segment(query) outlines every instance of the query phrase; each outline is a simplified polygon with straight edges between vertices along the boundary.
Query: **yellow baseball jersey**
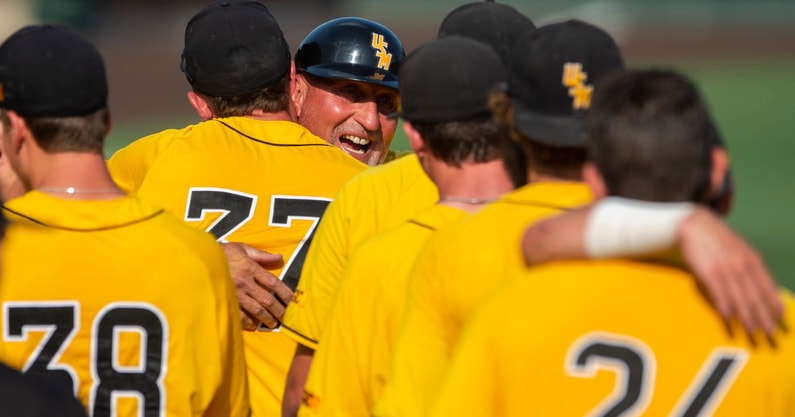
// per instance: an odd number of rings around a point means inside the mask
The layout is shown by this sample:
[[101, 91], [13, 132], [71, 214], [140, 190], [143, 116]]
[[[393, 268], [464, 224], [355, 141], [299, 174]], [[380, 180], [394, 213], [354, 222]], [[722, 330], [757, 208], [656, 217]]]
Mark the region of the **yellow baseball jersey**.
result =
[[[122, 184], [133, 184], [132, 191], [141, 198], [159, 205], [194, 227], [211, 232], [219, 241], [242, 242], [256, 248], [284, 255], [284, 266], [271, 271], [294, 291], [317, 224], [330, 201], [346, 181], [367, 167], [297, 124], [285, 121], [264, 121], [243, 117], [208, 120], [179, 130], [168, 130], [140, 140], [121, 150], [109, 160], [110, 173]], [[279, 415], [286, 376], [296, 347], [295, 343], [280, 332], [261, 327], [260, 331], [244, 333], [252, 408], [255, 416]], [[158, 151], [155, 156], [150, 155], [152, 147]]]
[[5, 204], [4, 213], [11, 222], [2, 245], [2, 276], [0, 283], [2, 330], [0, 360], [24, 372], [42, 374], [73, 392], [94, 416], [248, 416], [250, 411], [238, 303], [223, 251], [209, 234], [188, 227], [163, 210], [131, 197], [94, 201], [63, 200], [34, 190]]
[[[773, 337], [774, 346], [758, 333], [754, 345], [737, 321], [727, 326], [697, 287], [696, 279], [679, 268], [646, 263], [617, 260], [609, 261], [573, 261], [534, 268], [513, 277], [480, 307], [463, 330], [431, 416], [525, 416], [530, 415], [581, 416], [589, 415], [664, 416], [762, 416], [779, 417], [795, 415], [795, 334], [780, 332]], [[783, 291], [787, 324], [795, 323], [795, 298]]]
[[395, 345], [386, 389], [382, 399], [375, 408], [377, 415], [389, 416], [422, 415], [431, 401], [458, 335], [460, 326], [483, 297], [507, 275], [525, 268], [520, 250], [521, 234], [530, 223], [591, 201], [592, 196], [586, 184], [573, 182], [540, 182], [526, 185], [507, 194], [474, 214], [452, 224], [430, 237], [416, 260], [408, 288], [406, 309]]
[[393, 228], [433, 205], [438, 199], [438, 191], [435, 185], [426, 175], [416, 155], [410, 154], [378, 167], [370, 169], [356, 177], [343, 187], [330, 206], [321, 222], [316, 240], [310, 249], [307, 259], [307, 266], [303, 271], [296, 295], [288, 306], [284, 318], [284, 333], [297, 342], [314, 349], [324, 326], [345, 266], [353, 251], [363, 242], [380, 232]]
[[345, 270], [331, 310], [326, 329], [323, 333], [309, 373], [305, 388], [304, 400], [298, 416], [369, 416], [375, 401], [382, 393], [395, 333], [404, 307], [406, 286], [414, 258], [427, 237], [442, 227], [467, 215], [466, 211], [442, 205], [436, 205], [392, 230], [379, 235], [361, 245], [351, 258]]

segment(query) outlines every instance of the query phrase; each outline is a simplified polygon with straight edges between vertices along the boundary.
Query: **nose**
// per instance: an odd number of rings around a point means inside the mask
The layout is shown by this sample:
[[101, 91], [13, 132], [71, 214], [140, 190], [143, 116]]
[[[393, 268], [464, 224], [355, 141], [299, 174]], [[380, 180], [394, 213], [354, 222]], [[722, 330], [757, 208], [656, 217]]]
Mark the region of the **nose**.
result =
[[380, 122], [377, 104], [374, 100], [368, 100], [357, 103], [356, 113], [354, 118], [362, 127], [368, 131], [377, 131], [380, 126]]

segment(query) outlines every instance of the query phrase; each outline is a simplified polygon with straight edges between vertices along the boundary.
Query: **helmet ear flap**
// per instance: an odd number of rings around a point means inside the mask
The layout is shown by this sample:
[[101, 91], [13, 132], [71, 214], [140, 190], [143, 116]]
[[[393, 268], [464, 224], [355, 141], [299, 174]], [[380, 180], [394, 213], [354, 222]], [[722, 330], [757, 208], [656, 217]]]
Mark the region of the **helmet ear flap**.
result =
[[376, 84], [396, 89], [398, 85], [398, 70], [406, 55], [403, 45], [394, 33], [385, 26], [371, 20], [355, 17], [342, 17], [325, 22], [310, 32], [300, 44], [295, 55], [296, 70], [305, 72], [319, 77], [352, 80]]

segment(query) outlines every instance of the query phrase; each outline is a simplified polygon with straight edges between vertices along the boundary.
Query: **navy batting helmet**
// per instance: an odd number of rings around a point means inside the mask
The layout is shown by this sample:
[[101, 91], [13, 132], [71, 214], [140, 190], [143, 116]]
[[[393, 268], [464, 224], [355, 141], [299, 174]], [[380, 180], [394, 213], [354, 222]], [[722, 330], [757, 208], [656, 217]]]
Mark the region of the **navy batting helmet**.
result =
[[398, 70], [405, 57], [405, 51], [401, 42], [393, 32], [383, 25], [368, 19], [356, 17], [343, 17], [330, 20], [313, 29], [300, 44], [295, 55], [296, 69], [319, 77], [352, 80], [377, 84], [396, 89], [398, 88]]

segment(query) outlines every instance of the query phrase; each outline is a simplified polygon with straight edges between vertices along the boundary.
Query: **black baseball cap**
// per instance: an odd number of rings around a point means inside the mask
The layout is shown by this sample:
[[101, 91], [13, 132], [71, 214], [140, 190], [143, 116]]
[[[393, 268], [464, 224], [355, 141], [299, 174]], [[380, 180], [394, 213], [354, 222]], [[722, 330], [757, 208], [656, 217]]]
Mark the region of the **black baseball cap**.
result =
[[491, 90], [507, 80], [507, 73], [499, 57], [491, 47], [473, 39], [460, 36], [448, 36], [425, 43], [410, 54], [399, 70], [401, 105], [400, 116], [411, 122], [437, 122], [462, 121], [489, 114], [488, 99]]
[[505, 62], [508, 57], [514, 41], [523, 33], [535, 29], [535, 24], [526, 16], [512, 6], [491, 1], [468, 3], [460, 6], [451, 11], [443, 20], [438, 31], [438, 37], [458, 35], [475, 39], [491, 46]]
[[264, 5], [254, 0], [216, 0], [197, 13], [187, 24], [185, 34], [185, 43], [181, 64], [181, 69], [194, 89], [210, 96], [225, 97], [244, 95], [263, 89], [284, 77], [290, 69], [290, 50], [279, 24]]
[[107, 105], [108, 88], [103, 60], [96, 47], [73, 29], [59, 25], [30, 25], [16, 31], [0, 45], [0, 107], [14, 111], [23, 116], [66, 117], [86, 115]]
[[514, 44], [508, 66], [510, 96], [514, 98], [514, 117], [517, 128], [524, 135], [537, 142], [557, 146], [585, 147], [587, 141], [587, 133], [584, 118], [584, 114], [590, 106], [590, 99], [595, 84], [606, 74], [624, 68], [624, 62], [618, 46], [611, 36], [601, 28], [580, 20], [569, 20], [543, 26], [532, 32], [522, 35]]

